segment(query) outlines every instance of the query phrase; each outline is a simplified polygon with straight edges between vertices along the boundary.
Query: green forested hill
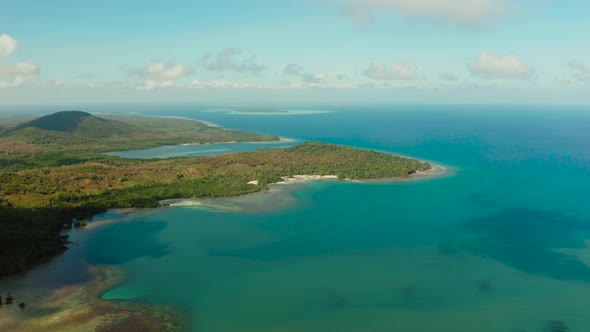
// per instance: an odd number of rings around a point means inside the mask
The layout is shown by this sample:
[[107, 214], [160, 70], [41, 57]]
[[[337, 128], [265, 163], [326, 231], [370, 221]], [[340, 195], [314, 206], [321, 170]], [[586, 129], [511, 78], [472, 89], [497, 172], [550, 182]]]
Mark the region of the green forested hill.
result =
[[49, 131], [61, 132], [75, 135], [86, 138], [112, 138], [117, 136], [130, 137], [134, 134], [141, 132], [141, 128], [138, 128], [123, 122], [103, 119], [92, 115], [89, 113], [78, 111], [64, 111], [40, 117], [18, 125], [14, 128], [8, 131], [9, 134], [25, 129], [34, 128]]

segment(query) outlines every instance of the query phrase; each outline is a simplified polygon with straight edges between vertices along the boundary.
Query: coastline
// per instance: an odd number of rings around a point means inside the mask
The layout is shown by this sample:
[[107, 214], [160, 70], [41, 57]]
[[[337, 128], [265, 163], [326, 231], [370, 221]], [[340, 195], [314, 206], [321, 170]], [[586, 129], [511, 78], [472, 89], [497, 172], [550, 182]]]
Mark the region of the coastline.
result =
[[353, 180], [347, 179], [347, 181], [357, 182], [364, 183], [392, 183], [405, 182], [426, 180], [439, 178], [447, 176], [451, 174], [450, 170], [448, 166], [444, 166], [440, 164], [429, 162], [432, 167], [430, 169], [423, 171], [418, 171], [406, 177], [399, 177], [378, 179], [358, 180]]
[[[163, 200], [159, 202], [162, 206], [173, 208], [196, 208], [205, 209], [211, 211], [243, 213], [265, 211], [279, 209], [295, 201], [291, 194], [293, 192], [302, 189], [306, 183], [322, 181], [330, 181], [347, 183], [384, 184], [428, 180], [446, 176], [450, 173], [448, 167], [433, 163], [428, 163], [432, 166], [430, 170], [423, 171], [419, 171], [407, 177], [399, 177], [376, 179], [366, 179], [362, 180], [350, 179], [339, 179], [337, 175], [303, 175], [283, 176], [281, 181], [268, 184], [268, 189], [260, 188], [260, 191], [230, 197], [198, 198], [184, 198]], [[270, 206], [264, 202], [271, 199], [279, 200], [281, 204], [274, 204]], [[258, 183], [255, 179], [247, 183], [258, 187]]]
[[294, 175], [290, 177], [286, 176], [280, 177], [284, 180], [279, 182], [273, 183], [280, 185], [285, 184], [289, 184], [297, 182], [308, 181], [329, 180], [338, 180], [338, 176], [336, 175]]
[[431, 165], [430, 169], [422, 171], [419, 170], [412, 174], [406, 177], [396, 177], [376, 179], [351, 179], [349, 178], [341, 179], [336, 175], [294, 175], [290, 177], [286, 176], [280, 177], [284, 180], [282, 181], [274, 183], [279, 185], [310, 181], [331, 180], [335, 180], [347, 182], [366, 183], [391, 183], [415, 180], [423, 180], [445, 176], [449, 174], [449, 168], [439, 164], [428, 162]]

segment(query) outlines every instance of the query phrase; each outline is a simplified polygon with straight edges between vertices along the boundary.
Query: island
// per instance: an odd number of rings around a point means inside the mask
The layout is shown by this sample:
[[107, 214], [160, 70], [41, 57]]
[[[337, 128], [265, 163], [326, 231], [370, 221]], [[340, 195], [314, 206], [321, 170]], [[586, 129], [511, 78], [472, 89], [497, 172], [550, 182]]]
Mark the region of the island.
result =
[[252, 114], [281, 114], [288, 113], [288, 111], [286, 110], [272, 110], [274, 109], [266, 110], [254, 109], [250, 110], [246, 109], [235, 109], [231, 111], [235, 113]]
[[112, 208], [156, 208], [165, 199], [236, 196], [266, 190], [269, 184], [303, 178], [335, 178], [343, 180], [360, 180], [402, 178], [432, 169], [428, 163], [387, 153], [317, 142], [306, 142], [297, 146], [211, 156], [161, 159], [125, 159], [104, 154], [109, 151], [147, 148], [173, 144], [199, 144], [227, 142], [254, 142], [279, 141], [280, 137], [212, 127], [195, 120], [130, 116], [110, 116], [106, 118], [79, 111], [65, 111], [19, 123], [2, 123], [0, 134], [0, 277], [20, 272], [40, 261], [50, 258], [68, 249], [68, 237], [62, 233], [64, 228], [83, 227], [86, 219]]

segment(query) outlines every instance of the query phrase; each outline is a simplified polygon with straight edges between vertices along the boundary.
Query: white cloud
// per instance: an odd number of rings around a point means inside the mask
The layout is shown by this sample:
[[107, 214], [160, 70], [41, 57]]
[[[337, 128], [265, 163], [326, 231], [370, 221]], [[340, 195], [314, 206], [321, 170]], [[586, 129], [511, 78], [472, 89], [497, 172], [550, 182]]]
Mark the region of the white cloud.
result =
[[357, 85], [359, 86], [357, 87], [362, 88], [372, 89], [377, 87], [375, 83], [366, 83], [362, 84]]
[[215, 57], [210, 54], [206, 54], [201, 60], [207, 70], [221, 72], [227, 72], [250, 73], [256, 75], [258, 75], [267, 68], [265, 66], [257, 63], [257, 56], [243, 57], [243, 50], [235, 48], [226, 48], [228, 49], [221, 50]]
[[407, 62], [403, 63], [394, 63], [389, 65], [383, 64], [380, 65], [376, 64], [372, 64], [365, 70], [364, 74], [368, 77], [374, 80], [410, 80], [415, 78], [417, 73], [417, 64]]
[[263, 87], [253, 84], [249, 83], [237, 82], [219, 81], [203, 82], [198, 80], [193, 80], [189, 85], [188, 83], [187, 88], [205, 89], [205, 88], [228, 89], [233, 89], [254, 88], [261, 88]]
[[387, 65], [380, 65], [372, 64], [365, 70], [364, 74], [368, 77], [375, 80], [393, 80], [395, 77], [393, 72], [389, 66]]
[[578, 81], [585, 83], [590, 83], [590, 74], [578, 73], [574, 73], [572, 76], [572, 78]]
[[0, 75], [18, 76], [19, 75], [38, 75], [40, 71], [38, 65], [31, 62], [22, 62], [14, 64], [4, 64], [0, 63]]
[[[11, 76], [16, 78], [17, 80], [19, 76], [30, 75], [38, 75], [40, 70], [38, 65], [28, 61], [11, 64], [13, 63], [8, 63], [0, 62], [0, 76]], [[0, 60], [9, 57], [13, 52], [17, 50], [18, 46], [18, 41], [14, 39], [10, 36], [6, 34], [2, 34], [0, 37]], [[5, 85], [8, 83], [4, 81]]]
[[54, 80], [40, 80], [38, 79], [25, 81], [22, 75], [18, 75], [11, 81], [0, 81], [0, 88], [11, 88], [19, 86], [25, 86], [35, 88], [59, 88], [64, 85], [64, 81]]
[[578, 72], [589, 74], [590, 74], [590, 67], [589, 67], [585, 64], [577, 60], [570, 60], [567, 64], [569, 68]]
[[108, 88], [119, 89], [127, 89], [135, 87], [133, 86], [135, 85], [131, 82], [127, 80], [123, 81], [111, 81], [104, 83], [104, 86]]
[[439, 79], [449, 81], [454, 81], [459, 80], [459, 78], [456, 74], [445, 72], [441, 73], [439, 73]]
[[135, 89], [145, 91], [150, 91], [169, 88], [181, 87], [181, 85], [177, 84], [173, 81], [170, 80], [159, 83], [153, 80], [149, 80], [137, 85]]
[[176, 84], [172, 81], [165, 81], [160, 84], [161, 89], [162, 88], [171, 88], [176, 87]]
[[564, 78], [558, 78], [553, 81], [555, 84], [564, 85], [568, 85], [572, 84], [572, 81], [570, 79]]
[[0, 58], [3, 58], [7, 57], [15, 51], [18, 47], [18, 41], [14, 39], [10, 36], [7, 34], [3, 34], [1, 35], [0, 36]]
[[65, 82], [58, 80], [33, 80], [35, 81], [30, 81], [32, 85], [36, 87], [47, 88], [58, 88], [63, 86]]
[[438, 23], [450, 23], [471, 26], [476, 26], [489, 23], [503, 16], [510, 14], [514, 9], [513, 0], [332, 0], [332, 2], [340, 3], [345, 6], [345, 14], [360, 24], [368, 22], [375, 14], [390, 13], [408, 18], [428, 21]]
[[398, 79], [405, 80], [409, 80], [415, 78], [417, 70], [417, 66], [413, 63], [395, 63], [391, 65], [391, 66], [396, 78]]
[[137, 90], [141, 90], [148, 91], [155, 90], [159, 88], [159, 84], [155, 81], [151, 80], [149, 80], [137, 86], [136, 87]]
[[516, 54], [497, 55], [497, 54], [490, 52], [482, 52], [472, 63], [468, 65], [468, 69], [473, 76], [488, 78], [522, 79], [530, 78], [533, 72], [531, 67], [523, 62]]
[[294, 75], [299, 76], [304, 74], [305, 72], [304, 68], [301, 66], [297, 64], [291, 63], [293, 64], [288, 64], [283, 71], [284, 73], [285, 74], [290, 75]]
[[191, 75], [193, 73], [193, 69], [189, 66], [180, 64], [176, 64], [169, 62], [154, 62], [138, 70], [133, 71], [143, 77], [154, 80], [172, 80]]
[[17, 76], [14, 80], [10, 82], [4, 81], [0, 81], [0, 88], [9, 88], [16, 87], [24, 83], [24, 78], [23, 80], [22, 76]]
[[305, 83], [314, 84], [322, 84], [327, 80], [326, 75], [322, 74], [318, 74], [310, 73], [306, 72], [304, 68], [297, 64], [292, 63], [286, 66], [283, 71], [284, 74], [301, 78]]
[[572, 79], [583, 83], [590, 83], [590, 68], [586, 64], [581, 62], [577, 60], [572, 60], [567, 63], [567, 66], [574, 72], [570, 75]]

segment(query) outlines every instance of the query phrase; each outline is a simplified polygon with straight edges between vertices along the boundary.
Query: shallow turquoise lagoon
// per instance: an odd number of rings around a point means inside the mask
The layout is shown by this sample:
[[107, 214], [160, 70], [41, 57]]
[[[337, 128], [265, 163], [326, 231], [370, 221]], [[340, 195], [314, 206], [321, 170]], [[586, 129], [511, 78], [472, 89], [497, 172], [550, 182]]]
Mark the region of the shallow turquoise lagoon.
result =
[[186, 157], [193, 157], [215, 155], [237, 152], [247, 152], [271, 148], [282, 148], [292, 146], [301, 142], [293, 140], [285, 140], [273, 142], [256, 142], [234, 143], [199, 144], [170, 145], [148, 149], [111, 152], [106, 154], [116, 156], [124, 158], [148, 159], [157, 158]]
[[274, 186], [270, 192], [223, 200], [204, 201], [204, 207], [180, 207], [123, 213], [115, 210], [95, 218], [97, 227], [72, 234], [81, 244], [61, 258], [22, 277], [15, 285], [40, 291], [64, 282], [64, 265], [69, 267], [67, 283], [82, 279], [87, 265], [117, 265], [128, 271], [129, 281], [102, 294], [106, 300], [130, 299], [152, 304], [175, 304], [189, 313], [194, 331], [451, 331], [455, 332], [480, 331], [590, 331], [590, 250], [587, 245], [590, 238], [590, 113], [574, 108], [472, 107], [407, 107], [391, 108], [341, 109], [334, 113], [311, 114], [294, 117], [238, 117], [228, 114], [177, 109], [175, 115], [204, 119], [229, 127], [309, 140], [319, 140], [410, 155], [450, 166], [447, 176], [425, 180], [370, 184], [323, 181]]

